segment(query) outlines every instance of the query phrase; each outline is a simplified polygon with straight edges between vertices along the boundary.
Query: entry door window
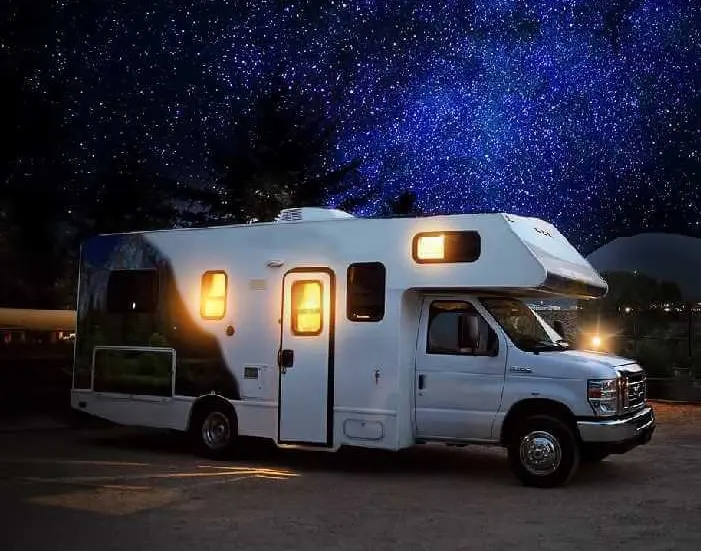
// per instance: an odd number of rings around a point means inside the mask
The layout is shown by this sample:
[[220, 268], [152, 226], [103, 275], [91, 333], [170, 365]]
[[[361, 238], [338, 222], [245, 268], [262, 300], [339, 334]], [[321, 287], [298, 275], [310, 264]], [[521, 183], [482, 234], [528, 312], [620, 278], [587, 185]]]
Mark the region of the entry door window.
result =
[[493, 356], [498, 355], [498, 340], [495, 332], [472, 304], [464, 301], [435, 301], [430, 305], [426, 349], [426, 353], [440, 355]]
[[321, 334], [323, 327], [323, 289], [322, 282], [317, 280], [303, 280], [292, 283], [291, 295], [292, 299], [291, 310], [292, 321], [291, 325], [293, 334], [300, 336], [315, 336]]

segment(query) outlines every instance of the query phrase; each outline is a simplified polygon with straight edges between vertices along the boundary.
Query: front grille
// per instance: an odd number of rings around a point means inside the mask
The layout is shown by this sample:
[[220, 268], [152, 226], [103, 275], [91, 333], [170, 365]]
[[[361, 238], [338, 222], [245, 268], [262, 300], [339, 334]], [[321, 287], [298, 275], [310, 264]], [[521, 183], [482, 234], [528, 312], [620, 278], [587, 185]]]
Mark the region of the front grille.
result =
[[621, 402], [623, 411], [626, 412], [632, 411], [640, 408], [645, 404], [647, 396], [647, 387], [645, 374], [640, 372], [622, 372]]

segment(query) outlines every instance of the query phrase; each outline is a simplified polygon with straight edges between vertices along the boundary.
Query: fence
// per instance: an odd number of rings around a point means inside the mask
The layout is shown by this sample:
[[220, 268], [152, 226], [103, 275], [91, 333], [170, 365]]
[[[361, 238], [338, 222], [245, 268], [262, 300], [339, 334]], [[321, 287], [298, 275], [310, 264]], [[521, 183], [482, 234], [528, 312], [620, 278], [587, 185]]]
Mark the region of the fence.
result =
[[645, 312], [635, 315], [626, 314], [604, 318], [592, 317], [578, 319], [578, 334], [577, 343], [580, 348], [595, 349], [634, 359], [647, 371], [649, 384], [647, 393], [652, 398], [701, 402], [701, 348], [697, 346], [701, 335], [700, 311], [687, 308], [670, 311]]

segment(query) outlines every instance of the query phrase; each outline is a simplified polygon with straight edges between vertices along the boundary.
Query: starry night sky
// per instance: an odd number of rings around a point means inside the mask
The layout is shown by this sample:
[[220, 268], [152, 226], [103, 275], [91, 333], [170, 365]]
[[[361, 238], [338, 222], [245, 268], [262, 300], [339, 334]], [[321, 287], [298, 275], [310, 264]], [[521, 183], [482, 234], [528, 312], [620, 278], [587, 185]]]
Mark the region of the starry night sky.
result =
[[208, 141], [277, 79], [319, 101], [340, 123], [340, 138], [333, 162], [343, 162], [359, 156], [367, 184], [381, 183], [389, 197], [404, 187], [417, 191], [420, 205], [428, 212], [504, 211], [541, 217], [554, 222], [578, 247], [588, 250], [620, 234], [656, 229], [701, 236], [701, 97], [701, 2], [697, 0], [459, 0], [384, 2], [367, 0], [289, 1], [165, 0], [156, 3], [133, 0], [60, 0], [52, 73], [67, 89], [66, 121], [71, 129], [70, 157], [87, 172], [95, 159], [134, 140], [142, 144], [154, 160], [180, 179], [195, 180], [211, 177], [206, 154]]

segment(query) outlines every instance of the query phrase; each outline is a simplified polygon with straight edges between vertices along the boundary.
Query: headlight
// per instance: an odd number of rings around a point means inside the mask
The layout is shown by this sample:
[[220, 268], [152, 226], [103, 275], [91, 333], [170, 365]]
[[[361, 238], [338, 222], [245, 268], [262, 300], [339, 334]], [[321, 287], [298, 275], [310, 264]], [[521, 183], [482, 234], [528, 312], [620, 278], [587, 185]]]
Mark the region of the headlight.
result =
[[599, 380], [588, 380], [588, 401], [597, 416], [612, 416], [618, 414], [619, 400], [618, 384], [617, 379], [603, 379]]

